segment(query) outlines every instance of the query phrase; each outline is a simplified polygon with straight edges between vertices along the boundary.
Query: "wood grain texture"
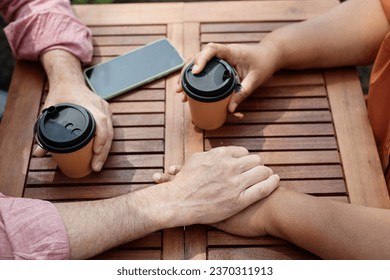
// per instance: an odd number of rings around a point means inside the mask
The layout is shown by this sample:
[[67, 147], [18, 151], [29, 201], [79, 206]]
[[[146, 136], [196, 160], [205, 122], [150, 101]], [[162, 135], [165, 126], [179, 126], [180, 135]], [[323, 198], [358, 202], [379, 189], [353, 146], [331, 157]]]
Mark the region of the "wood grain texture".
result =
[[336, 131], [340, 148], [340, 153], [344, 169], [346, 183], [351, 202], [355, 204], [367, 205], [372, 207], [389, 208], [390, 202], [385, 179], [380, 167], [380, 161], [373, 136], [360, 86], [355, 73], [347, 70], [337, 70], [339, 71], [326, 72], [327, 87]]
[[39, 110], [45, 79], [43, 69], [36, 64], [25, 62], [17, 62], [15, 66], [12, 82], [10, 86], [6, 108], [1, 122], [0, 131], [0, 190], [4, 195], [20, 197], [24, 193], [24, 188], [31, 150], [33, 143], [33, 129]]
[[[165, 172], [172, 165], [181, 166], [184, 162], [184, 137], [183, 133], [184, 120], [183, 116], [184, 106], [182, 102], [180, 102], [180, 96], [176, 92], [176, 83], [180, 73], [176, 73], [167, 79], [166, 88], [165, 118], [166, 116], [165, 135], [165, 162], [164, 161]], [[184, 227], [164, 230], [164, 238], [163, 259], [184, 259], [185, 252], [184, 243]], [[184, 48], [183, 41], [183, 26], [180, 24], [168, 24], [168, 38], [177, 49], [179, 53], [183, 53]]]

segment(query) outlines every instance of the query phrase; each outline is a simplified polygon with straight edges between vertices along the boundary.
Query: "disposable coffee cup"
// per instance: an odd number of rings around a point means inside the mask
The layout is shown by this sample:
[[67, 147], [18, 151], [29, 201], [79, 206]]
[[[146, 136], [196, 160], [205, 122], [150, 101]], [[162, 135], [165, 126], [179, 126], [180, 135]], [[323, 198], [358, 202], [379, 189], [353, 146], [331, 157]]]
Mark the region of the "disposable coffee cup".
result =
[[228, 113], [228, 106], [231, 96], [239, 82], [238, 77], [234, 68], [230, 66], [227, 62], [219, 58], [214, 57], [207, 63], [201, 73], [197, 74], [192, 74], [193, 63], [189, 64], [184, 71], [182, 77], [182, 86], [187, 96], [193, 123], [198, 127], [205, 130], [211, 130], [216, 129], [223, 125], [226, 120]]
[[44, 149], [50, 152], [53, 158], [57, 163], [62, 173], [71, 178], [80, 178], [88, 175], [92, 172], [91, 163], [93, 152], [93, 140], [96, 128], [95, 120], [89, 111], [83, 107], [74, 104], [66, 103], [62, 103], [43, 110], [35, 125], [36, 138], [39, 145]]

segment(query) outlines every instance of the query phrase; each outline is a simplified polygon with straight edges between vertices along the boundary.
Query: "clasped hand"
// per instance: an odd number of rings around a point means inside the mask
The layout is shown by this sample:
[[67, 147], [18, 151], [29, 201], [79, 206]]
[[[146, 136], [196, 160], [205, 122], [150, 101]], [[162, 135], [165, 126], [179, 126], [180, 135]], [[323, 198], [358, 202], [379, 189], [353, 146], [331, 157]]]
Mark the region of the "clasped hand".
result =
[[165, 189], [168, 193], [164, 193], [170, 199], [166, 199], [168, 204], [166, 209], [175, 212], [177, 218], [176, 225], [205, 224], [213, 224], [225, 220], [246, 208], [256, 202], [266, 197], [277, 188], [279, 181], [279, 177], [269, 168], [263, 165], [262, 161], [259, 155], [255, 154], [249, 154], [248, 150], [242, 147], [219, 147], [203, 153], [196, 153], [188, 160], [182, 168], [170, 167], [170, 174], [156, 174], [152, 177], [159, 183], [170, 180], [169, 187]]

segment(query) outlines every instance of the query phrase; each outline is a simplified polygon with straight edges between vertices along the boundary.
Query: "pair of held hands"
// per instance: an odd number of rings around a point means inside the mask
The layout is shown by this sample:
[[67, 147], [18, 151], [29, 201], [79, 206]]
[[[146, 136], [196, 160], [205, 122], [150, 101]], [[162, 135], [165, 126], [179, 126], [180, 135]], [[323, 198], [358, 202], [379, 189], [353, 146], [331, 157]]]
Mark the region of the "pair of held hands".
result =
[[279, 176], [273, 173], [271, 169], [263, 165], [260, 155], [249, 153], [247, 149], [240, 147], [229, 146], [216, 148], [206, 152], [194, 154], [183, 167], [171, 166], [166, 173], [158, 173], [153, 175], [153, 179], [157, 183], [169, 182], [167, 195], [161, 199], [174, 202], [177, 208], [182, 210], [175, 216], [179, 216], [176, 225], [208, 224], [230, 233], [245, 236], [261, 236], [267, 234], [266, 225], [268, 214], [262, 210], [263, 200], [277, 188], [279, 183]]

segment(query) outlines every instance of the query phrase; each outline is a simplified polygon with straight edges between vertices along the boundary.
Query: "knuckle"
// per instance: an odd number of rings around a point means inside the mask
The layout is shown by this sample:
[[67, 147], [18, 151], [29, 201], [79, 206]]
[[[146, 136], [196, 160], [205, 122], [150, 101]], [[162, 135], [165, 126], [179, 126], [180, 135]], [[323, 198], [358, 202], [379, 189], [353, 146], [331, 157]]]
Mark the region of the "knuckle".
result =
[[213, 50], [217, 49], [217, 44], [213, 42], [211, 42], [207, 44], [206, 47], [211, 49], [215, 49]]
[[249, 150], [247, 148], [243, 147], [237, 147], [235, 148], [241, 149], [243, 153], [248, 154], [249, 154]]
[[257, 164], [259, 165], [263, 165], [264, 163], [262, 158], [259, 154], [255, 154], [257, 160]]

